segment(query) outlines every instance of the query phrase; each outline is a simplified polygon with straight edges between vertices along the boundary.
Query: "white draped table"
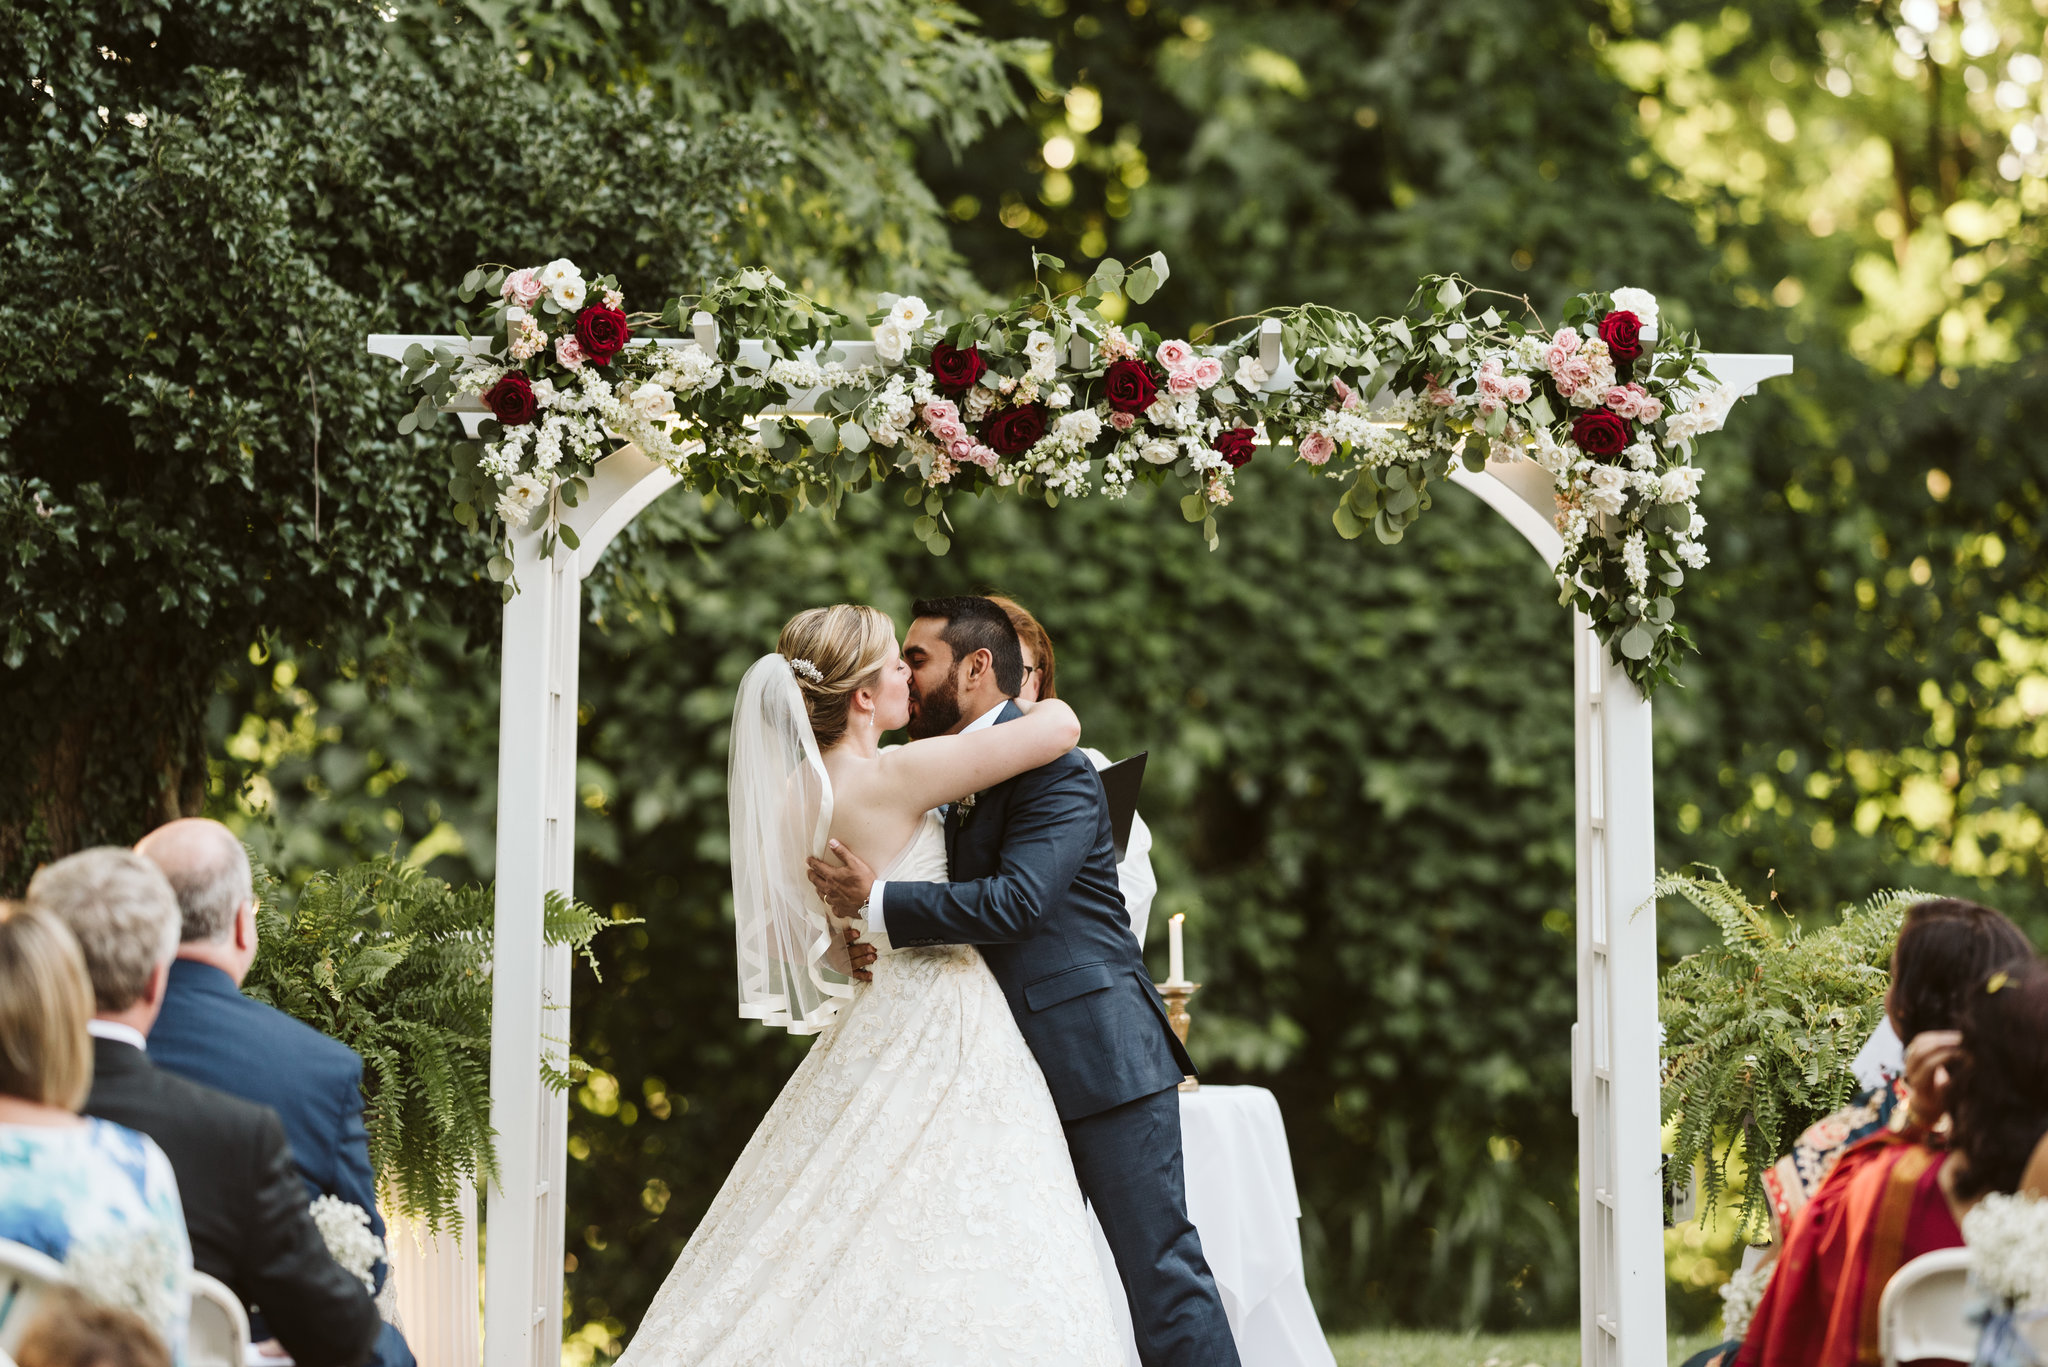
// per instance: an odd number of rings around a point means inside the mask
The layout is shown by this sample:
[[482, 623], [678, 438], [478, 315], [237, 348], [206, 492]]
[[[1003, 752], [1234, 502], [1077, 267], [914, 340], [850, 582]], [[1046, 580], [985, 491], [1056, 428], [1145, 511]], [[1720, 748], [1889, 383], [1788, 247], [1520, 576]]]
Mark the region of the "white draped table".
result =
[[[1244, 1367], [1336, 1367], [1306, 1291], [1298, 1226], [1300, 1210], [1284, 1128], [1275, 1096], [1264, 1088], [1245, 1086], [1208, 1086], [1180, 1094], [1188, 1211], [1214, 1275]], [[1099, 1225], [1093, 1226], [1097, 1252], [1124, 1339], [1127, 1363], [1139, 1367], [1125, 1294]]]

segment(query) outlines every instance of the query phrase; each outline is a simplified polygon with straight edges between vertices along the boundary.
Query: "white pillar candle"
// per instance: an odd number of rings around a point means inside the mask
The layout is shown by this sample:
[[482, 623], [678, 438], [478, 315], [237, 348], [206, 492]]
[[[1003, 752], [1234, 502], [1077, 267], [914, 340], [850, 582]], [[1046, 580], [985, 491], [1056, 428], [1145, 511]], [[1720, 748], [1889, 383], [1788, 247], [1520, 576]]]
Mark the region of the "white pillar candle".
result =
[[1168, 983], [1176, 985], [1187, 981], [1184, 974], [1183, 928], [1184, 914], [1175, 914], [1169, 920], [1169, 966]]

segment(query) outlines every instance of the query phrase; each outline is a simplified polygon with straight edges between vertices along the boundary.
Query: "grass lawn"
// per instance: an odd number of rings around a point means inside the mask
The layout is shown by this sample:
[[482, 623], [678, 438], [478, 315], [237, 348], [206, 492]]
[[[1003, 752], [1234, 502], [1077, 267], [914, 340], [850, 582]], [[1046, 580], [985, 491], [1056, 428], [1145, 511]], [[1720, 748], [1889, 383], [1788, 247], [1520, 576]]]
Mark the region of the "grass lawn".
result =
[[[1332, 1336], [1329, 1341], [1339, 1367], [1579, 1367], [1579, 1336], [1575, 1330], [1489, 1335], [1387, 1329]], [[1711, 1333], [1672, 1337], [1669, 1361], [1675, 1365], [1718, 1339]]]

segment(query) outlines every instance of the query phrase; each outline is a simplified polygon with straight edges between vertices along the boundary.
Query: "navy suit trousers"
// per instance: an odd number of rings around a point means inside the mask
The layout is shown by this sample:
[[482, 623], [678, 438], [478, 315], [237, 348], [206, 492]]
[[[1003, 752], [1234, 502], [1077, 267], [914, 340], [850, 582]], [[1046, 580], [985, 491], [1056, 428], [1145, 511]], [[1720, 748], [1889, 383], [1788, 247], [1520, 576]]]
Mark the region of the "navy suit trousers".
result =
[[1179, 1095], [1171, 1088], [1064, 1124], [1081, 1190], [1095, 1210], [1116, 1263], [1131, 1309], [1138, 1352], [1144, 1367], [1238, 1367], [1239, 1357], [1196, 1231], [1186, 1213]]

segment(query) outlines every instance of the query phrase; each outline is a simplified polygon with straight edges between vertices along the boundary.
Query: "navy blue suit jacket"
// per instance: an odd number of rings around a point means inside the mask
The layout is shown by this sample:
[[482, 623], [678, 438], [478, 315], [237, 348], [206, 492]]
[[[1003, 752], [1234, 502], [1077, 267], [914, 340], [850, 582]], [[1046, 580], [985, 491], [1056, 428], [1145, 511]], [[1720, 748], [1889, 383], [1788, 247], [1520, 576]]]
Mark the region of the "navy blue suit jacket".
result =
[[[372, 1232], [384, 1239], [363, 1118], [362, 1061], [355, 1051], [281, 1011], [243, 996], [227, 973], [212, 966], [180, 958], [172, 963], [163, 1009], [149, 1033], [149, 1057], [158, 1067], [275, 1110], [282, 1121], [294, 1160], [312, 1198], [331, 1194], [369, 1212]], [[372, 1360], [376, 1367], [411, 1367], [413, 1359], [400, 1334], [385, 1324]]]
[[[1195, 1069], [1170, 1026], [1133, 935], [1117, 878], [1113, 833], [1106, 797], [1095, 767], [1078, 750], [978, 794], [971, 805], [955, 804], [946, 821], [951, 883], [889, 882], [883, 917], [891, 944], [898, 946], [976, 944], [1001, 987], [1043, 1072], [1062, 1121], [1071, 1122], [1175, 1086]], [[1004, 705], [998, 724], [1023, 715], [1012, 703]]]

